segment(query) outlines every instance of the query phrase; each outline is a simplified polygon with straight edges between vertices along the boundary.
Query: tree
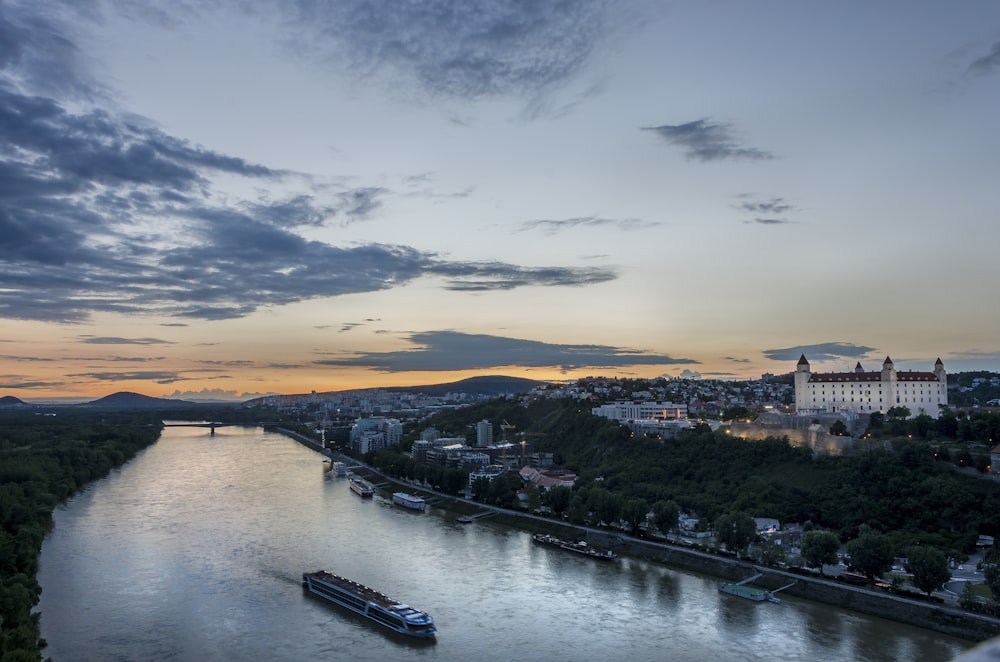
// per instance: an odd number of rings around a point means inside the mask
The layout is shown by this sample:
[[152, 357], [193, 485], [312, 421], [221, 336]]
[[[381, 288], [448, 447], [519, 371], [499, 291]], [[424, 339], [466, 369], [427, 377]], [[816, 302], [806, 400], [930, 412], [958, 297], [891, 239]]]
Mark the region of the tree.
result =
[[755, 520], [745, 513], [738, 512], [725, 514], [716, 519], [715, 525], [717, 541], [725, 546], [727, 550], [734, 552], [740, 556], [756, 536], [756, 525]]
[[476, 501], [483, 502], [486, 500], [490, 485], [490, 479], [486, 477], [479, 477], [472, 481], [471, 490], [472, 499]]
[[894, 556], [891, 540], [883, 534], [877, 533], [867, 525], [863, 524], [859, 528], [859, 537], [847, 543], [847, 551], [851, 558], [850, 563], [851, 567], [861, 572], [872, 582], [891, 568]]
[[985, 582], [990, 589], [995, 601], [1000, 602], [1000, 549], [994, 546], [989, 548], [984, 555], [983, 561], [984, 577]]
[[532, 486], [527, 493], [527, 510], [532, 513], [538, 511], [541, 505], [541, 496], [538, 488]]
[[654, 523], [658, 530], [666, 536], [677, 526], [680, 512], [679, 507], [674, 501], [658, 501], [653, 505]]
[[951, 577], [948, 566], [948, 562], [944, 553], [934, 547], [919, 545], [910, 548], [907, 553], [907, 562], [905, 566], [907, 572], [912, 573], [912, 584], [929, 596], [932, 592], [941, 588]]
[[848, 431], [846, 424], [842, 420], [838, 420], [833, 423], [829, 429], [830, 434], [836, 436], [845, 436]]
[[890, 419], [897, 419], [901, 420], [909, 418], [912, 412], [907, 406], [898, 405], [889, 408], [886, 413], [886, 417]]
[[567, 510], [573, 495], [570, 488], [562, 485], [557, 485], [549, 490], [546, 495], [549, 508], [559, 517]]
[[840, 540], [834, 532], [826, 530], [813, 530], [805, 533], [802, 538], [801, 555], [809, 568], [820, 568], [821, 575], [823, 565], [832, 565], [837, 563], [837, 554], [840, 544]]
[[630, 498], [624, 504], [622, 510], [622, 515], [627, 524], [632, 535], [637, 535], [640, 529], [640, 525], [645, 522], [649, 509], [649, 505], [644, 499], [638, 498]]

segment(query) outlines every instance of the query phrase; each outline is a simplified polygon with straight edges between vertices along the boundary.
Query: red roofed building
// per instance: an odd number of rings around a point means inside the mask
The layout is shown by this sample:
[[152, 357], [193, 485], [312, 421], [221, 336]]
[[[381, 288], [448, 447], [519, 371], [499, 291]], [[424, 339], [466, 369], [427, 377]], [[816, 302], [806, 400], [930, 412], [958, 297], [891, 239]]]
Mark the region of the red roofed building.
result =
[[936, 418], [939, 413], [939, 405], [947, 405], [947, 378], [941, 358], [936, 361], [932, 372], [907, 371], [897, 372], [890, 358], [886, 357], [881, 371], [865, 372], [859, 361], [853, 372], [812, 373], [807, 358], [803, 354], [797, 364], [795, 375], [795, 400], [797, 413], [842, 413], [866, 414], [874, 412], [886, 413], [892, 407], [907, 407], [913, 416], [925, 413]]
[[540, 470], [529, 466], [525, 466], [520, 470], [519, 474], [523, 480], [532, 484], [541, 489], [547, 491], [556, 486], [572, 487], [577, 477], [575, 473], [567, 470]]

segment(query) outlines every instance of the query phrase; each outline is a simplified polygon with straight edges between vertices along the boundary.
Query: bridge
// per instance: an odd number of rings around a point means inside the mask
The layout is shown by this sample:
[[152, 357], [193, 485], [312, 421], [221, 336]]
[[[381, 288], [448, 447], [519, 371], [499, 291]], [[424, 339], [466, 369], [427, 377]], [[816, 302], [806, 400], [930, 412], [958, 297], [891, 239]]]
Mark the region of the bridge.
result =
[[210, 428], [210, 436], [214, 436], [216, 428], [221, 427], [229, 426], [234, 424], [230, 424], [218, 422], [205, 422], [203, 423], [164, 423], [162, 427], [191, 427]]

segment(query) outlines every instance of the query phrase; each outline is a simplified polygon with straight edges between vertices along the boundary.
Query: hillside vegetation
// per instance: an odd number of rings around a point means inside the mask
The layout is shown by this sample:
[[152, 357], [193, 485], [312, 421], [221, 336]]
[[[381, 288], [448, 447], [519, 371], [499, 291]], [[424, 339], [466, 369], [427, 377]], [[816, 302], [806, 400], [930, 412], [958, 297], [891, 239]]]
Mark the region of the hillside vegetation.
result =
[[673, 440], [661, 441], [634, 437], [626, 427], [591, 414], [588, 406], [569, 400], [538, 401], [526, 407], [500, 400], [442, 414], [428, 421], [446, 435], [467, 433], [479, 420], [505, 421], [516, 426], [508, 435], [512, 441], [527, 440], [536, 451], [553, 453], [557, 465], [574, 470], [579, 476], [574, 492], [602, 489], [618, 495], [621, 501], [642, 500], [650, 509], [658, 502], [675, 502], [681, 509], [710, 522], [727, 513], [743, 512], [756, 517], [773, 517], [785, 523], [807, 523], [836, 532], [843, 542], [856, 537], [862, 524], [889, 536], [899, 550], [917, 543], [933, 545], [956, 557], [971, 552], [979, 534], [996, 535], [1000, 530], [1000, 484], [959, 473], [929, 441], [913, 439], [895, 440], [892, 451], [874, 447], [848, 456], [814, 456], [809, 450], [791, 446], [784, 437], [748, 442], [702, 426]]
[[40, 640], [39, 615], [31, 611], [38, 603], [41, 590], [36, 577], [43, 538], [52, 526], [52, 512], [55, 506], [94, 480], [104, 476], [156, 440], [160, 432], [159, 422], [132, 414], [66, 412], [56, 417], [18, 412], [3, 412], [0, 419], [0, 583], [0, 659], [15, 661], [40, 660], [45, 641]]

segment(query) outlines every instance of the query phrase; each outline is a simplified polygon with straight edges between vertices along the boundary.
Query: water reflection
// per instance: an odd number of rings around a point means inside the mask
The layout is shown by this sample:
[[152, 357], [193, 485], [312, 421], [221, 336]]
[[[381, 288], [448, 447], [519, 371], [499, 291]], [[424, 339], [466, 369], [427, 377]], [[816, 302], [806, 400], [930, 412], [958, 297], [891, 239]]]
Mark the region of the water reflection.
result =
[[[48, 653], [58, 660], [211, 660], [336, 658], [348, 651], [354, 661], [394, 659], [460, 660], [655, 660], [947, 660], [969, 644], [897, 624], [786, 598], [781, 605], [751, 603], [717, 593], [717, 580], [631, 558], [607, 563], [533, 545], [528, 534], [483, 520], [469, 525], [456, 524], [453, 515], [431, 506], [425, 514], [393, 508], [386, 498], [362, 499], [351, 493], [345, 480], [323, 474], [319, 455], [280, 435], [244, 428], [220, 428], [212, 438], [199, 429], [170, 428], [156, 445], [55, 513], [55, 529], [45, 543], [42, 556], [42, 635], [50, 641]], [[437, 645], [423, 647], [302, 592], [301, 572], [325, 568], [366, 583], [432, 614], [440, 631]]]

